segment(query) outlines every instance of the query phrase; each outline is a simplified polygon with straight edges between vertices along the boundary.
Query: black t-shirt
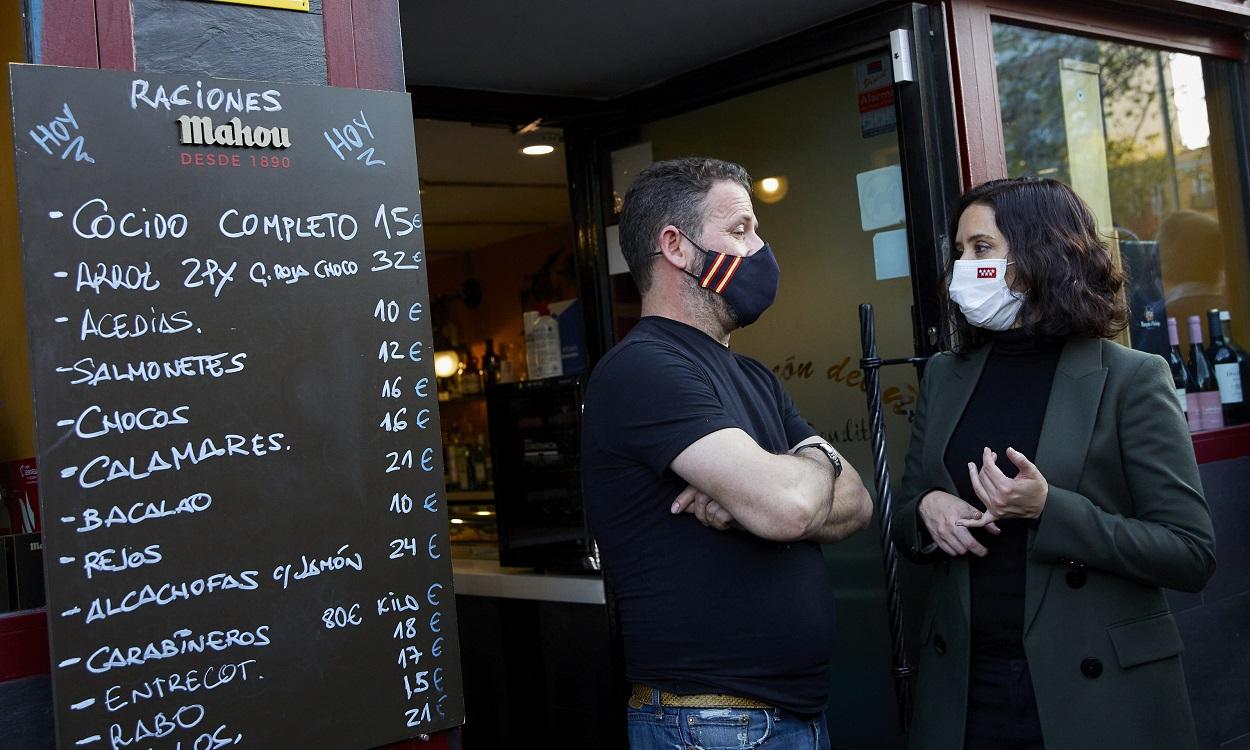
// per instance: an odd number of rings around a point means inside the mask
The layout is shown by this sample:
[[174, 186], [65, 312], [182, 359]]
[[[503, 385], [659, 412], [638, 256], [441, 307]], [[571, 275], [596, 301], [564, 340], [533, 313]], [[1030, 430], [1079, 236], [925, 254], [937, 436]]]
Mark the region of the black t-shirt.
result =
[[621, 617], [628, 680], [679, 693], [721, 693], [761, 700], [797, 713], [819, 713], [827, 701], [834, 614], [832, 590], [819, 545], [813, 542], [777, 543], [738, 530], [718, 531], [704, 526], [691, 514], [672, 515], [670, 505], [688, 484], [668, 467], [673, 459], [696, 440], [724, 428], [741, 428], [765, 450], [779, 454], [816, 433], [802, 418], [774, 374], [758, 361], [734, 353], [699, 330], [667, 318], [647, 316], [597, 364], [587, 387], [583, 417], [582, 472], [587, 516], [601, 552]]
[[[944, 460], [961, 498], [981, 511], [985, 507], [973, 490], [967, 462], [975, 462], [980, 468], [984, 446], [999, 454], [995, 465], [1008, 477], [1014, 477], [1018, 471], [1005, 452], [1011, 446], [1034, 462], [1045, 413], [1063, 342], [1045, 342], [1029, 338], [1021, 328], [995, 334], [981, 377], [948, 443]], [[982, 558], [970, 554], [971, 632], [973, 655], [1023, 659], [1024, 601], [1028, 526], [1034, 522], [1023, 519], [1007, 519], [997, 522], [1002, 534], [996, 536], [980, 529], [972, 532], [989, 553]]]

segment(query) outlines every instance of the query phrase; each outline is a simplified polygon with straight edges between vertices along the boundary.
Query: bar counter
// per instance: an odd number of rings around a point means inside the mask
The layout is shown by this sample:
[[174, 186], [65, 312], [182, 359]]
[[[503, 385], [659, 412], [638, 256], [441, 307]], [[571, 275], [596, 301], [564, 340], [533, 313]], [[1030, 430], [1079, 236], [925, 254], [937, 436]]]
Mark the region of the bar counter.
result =
[[579, 604], [604, 605], [605, 601], [604, 583], [601, 577], [589, 575], [573, 575], [538, 572], [532, 569], [500, 566], [497, 560], [479, 559], [453, 559], [454, 588], [456, 596], [468, 596]]

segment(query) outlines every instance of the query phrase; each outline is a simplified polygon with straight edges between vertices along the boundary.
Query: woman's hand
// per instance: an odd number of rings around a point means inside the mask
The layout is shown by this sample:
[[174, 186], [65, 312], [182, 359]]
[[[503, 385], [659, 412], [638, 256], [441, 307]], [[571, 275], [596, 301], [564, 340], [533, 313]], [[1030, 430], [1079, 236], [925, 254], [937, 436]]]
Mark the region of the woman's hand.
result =
[[1048, 483], [1038, 469], [1024, 455], [1012, 448], [1007, 448], [1007, 456], [1018, 469], [1017, 477], [1009, 478], [996, 466], [997, 455], [987, 447], [983, 452], [982, 465], [979, 472], [974, 462], [968, 464], [973, 490], [986, 507], [986, 511], [979, 519], [966, 519], [958, 522], [962, 527], [975, 528], [1006, 518], [1038, 518], [1044, 508], [1048, 492]]
[[[970, 552], [983, 558], [987, 553], [987, 549], [977, 541], [962, 522], [979, 519], [983, 516], [981, 512], [958, 497], [939, 490], [935, 490], [925, 495], [918, 504], [918, 511], [929, 533], [940, 549], [949, 555], [958, 556]], [[990, 533], [999, 534], [999, 528], [990, 520], [982, 524]]]

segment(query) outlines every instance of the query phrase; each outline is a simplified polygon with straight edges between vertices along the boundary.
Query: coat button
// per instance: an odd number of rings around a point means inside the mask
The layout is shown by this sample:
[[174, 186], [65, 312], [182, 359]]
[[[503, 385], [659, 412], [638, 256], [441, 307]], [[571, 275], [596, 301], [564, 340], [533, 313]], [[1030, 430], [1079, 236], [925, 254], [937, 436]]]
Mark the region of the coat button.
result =
[[1068, 586], [1074, 589], [1080, 589], [1086, 584], [1087, 580], [1086, 572], [1081, 568], [1070, 569], [1066, 574], [1066, 581]]
[[934, 650], [938, 655], [942, 655], [946, 653], [947, 647], [945, 640], [941, 635], [934, 636]]
[[1080, 667], [1082, 674], [1088, 678], [1093, 679], [1097, 678], [1102, 674], [1103, 668], [1102, 662], [1098, 658], [1088, 657], [1082, 660]]

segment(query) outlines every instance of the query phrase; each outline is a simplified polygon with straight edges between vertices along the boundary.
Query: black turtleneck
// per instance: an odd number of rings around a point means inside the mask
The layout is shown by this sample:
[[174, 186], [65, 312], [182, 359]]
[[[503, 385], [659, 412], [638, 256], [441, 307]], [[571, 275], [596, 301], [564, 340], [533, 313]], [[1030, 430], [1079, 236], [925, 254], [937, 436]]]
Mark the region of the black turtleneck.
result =
[[[1021, 328], [995, 334], [985, 346], [992, 346], [978, 383], [950, 439], [944, 460], [961, 498], [980, 510], [985, 508], [973, 490], [967, 466], [970, 461], [980, 465], [984, 446], [998, 454], [997, 465], [1007, 477], [1015, 477], [1017, 470], [1005, 453], [1009, 445], [1031, 459], [1035, 459], [1044, 416], [1063, 342], [1043, 342], [1025, 335]], [[972, 655], [1023, 658], [1025, 566], [1029, 520], [1010, 519], [997, 522], [1002, 531], [998, 537], [979, 529], [973, 533], [989, 553], [982, 558], [970, 554]]]

